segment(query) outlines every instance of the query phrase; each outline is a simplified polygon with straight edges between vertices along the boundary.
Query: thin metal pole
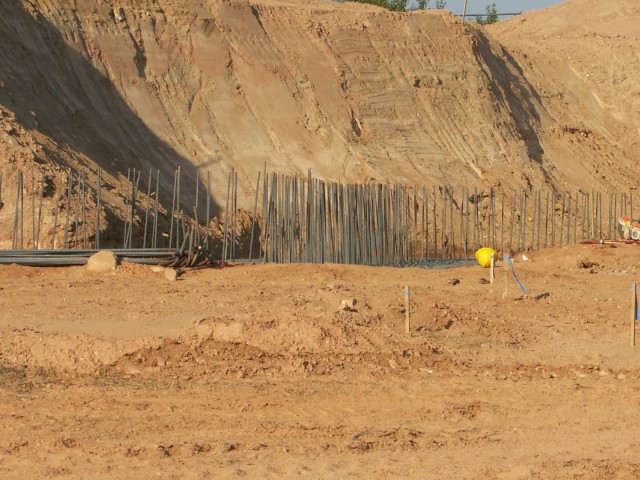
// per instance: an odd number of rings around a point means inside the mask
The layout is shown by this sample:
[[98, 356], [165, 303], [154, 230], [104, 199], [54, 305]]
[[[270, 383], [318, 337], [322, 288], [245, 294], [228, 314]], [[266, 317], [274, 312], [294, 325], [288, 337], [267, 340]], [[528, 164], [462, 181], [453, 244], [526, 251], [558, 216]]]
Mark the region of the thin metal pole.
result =
[[100, 249], [100, 226], [101, 204], [101, 200], [102, 178], [102, 169], [99, 169], [98, 172], [97, 189], [96, 196], [96, 220], [95, 243], [96, 249]]
[[20, 177], [20, 250], [24, 249], [24, 180], [21, 172]]
[[228, 183], [226, 200], [225, 215], [225, 222], [223, 238], [223, 249], [222, 260], [225, 261], [227, 260], [228, 234], [229, 214], [229, 205], [231, 189], [231, 185], [233, 173], [233, 168], [228, 177]]
[[437, 188], [433, 188], [433, 217], [434, 223], [433, 227], [434, 251], [434, 258], [437, 258], [438, 254], [437, 230]]
[[152, 168], [150, 168], [149, 173], [148, 187], [147, 196], [147, 200], [145, 212], [144, 230], [143, 237], [143, 249], [145, 249], [146, 245], [148, 225], [148, 221], [150, 204], [151, 190], [152, 172]]
[[[176, 198], [176, 209], [178, 216], [178, 223], [182, 219], [182, 215], [180, 198], [181, 196], [181, 168], [182, 167], [178, 166], [177, 171], [177, 180], [176, 191], [177, 189]], [[179, 223], [176, 226], [176, 248], [180, 243], [180, 232]], [[184, 227], [184, 222], [183, 225]]]
[[79, 238], [79, 229], [81, 206], [81, 177], [82, 176], [78, 175], [77, 189], [76, 200], [76, 207], [74, 225], [74, 248], [78, 248], [79, 241], [78, 236]]
[[[255, 230], [257, 210], [258, 197], [260, 186], [261, 173], [259, 170], [256, 186], [256, 190], [254, 202], [254, 207], [253, 212], [251, 233], [249, 251], [249, 261], [251, 261], [252, 257], [253, 246]], [[293, 201], [295, 202], [296, 200], [294, 197]]]
[[134, 226], [134, 219], [136, 206], [137, 194], [138, 193], [141, 171], [137, 171], [137, 177], [135, 168], [134, 170], [133, 180], [135, 180], [135, 184], [131, 186], [133, 186], [131, 206], [130, 226], [129, 231], [128, 244], [128, 248], [132, 247], [133, 232]]
[[514, 234], [515, 214], [515, 208], [517, 200], [517, 191], [513, 191], [513, 197], [511, 207], [510, 227], [509, 248], [509, 255], [513, 255], [513, 238]]
[[63, 245], [63, 249], [66, 249], [68, 245], [68, 233], [70, 218], [71, 201], [71, 197], [73, 177], [73, 173], [69, 169], [68, 180], [67, 205], [66, 219], [65, 224], [65, 231]]
[[36, 241], [35, 236], [36, 232], [35, 209], [35, 180], [34, 169], [32, 165], [31, 170], [31, 203], [32, 225], [32, 249], [35, 249], [35, 245]]
[[551, 194], [550, 216], [551, 222], [551, 247], [555, 247], [555, 204], [556, 200], [555, 195], [555, 191], [552, 191]]
[[53, 230], [52, 228], [53, 235], [52, 233], [51, 249], [55, 249], [55, 240], [57, 227], [57, 223], [59, 211], [60, 195], [60, 189], [62, 188], [57, 185], [57, 179], [54, 178], [54, 183], [56, 190], [55, 210], [54, 217]]
[[505, 199], [506, 195], [504, 191], [502, 192], [501, 211], [501, 247], [500, 251], [503, 256], [504, 256], [504, 234], [505, 212]]
[[207, 243], [207, 249], [209, 249], [210, 227], [210, 223], [211, 219], [210, 217], [211, 195], [211, 175], [210, 171], [207, 171], [207, 193], [206, 216], [206, 221]]
[[43, 201], [44, 189], [45, 177], [46, 176], [42, 175], [41, 179], [39, 207], [37, 227], [36, 240], [37, 243], [35, 248], [40, 249], [40, 233], [42, 217], [42, 211]]
[[156, 173], [156, 188], [155, 192], [154, 215], [154, 219], [153, 230], [154, 228], [152, 244], [153, 248], [157, 248], [158, 230], [158, 215], [160, 192], [160, 184], [159, 180], [160, 174], [159, 168]]
[[544, 247], [545, 249], [548, 245], [547, 240], [548, 242], [548, 235], [549, 213], [549, 193], [547, 190], [546, 194], [545, 211], [545, 220], [544, 241]]
[[560, 246], [563, 246], [564, 224], [565, 207], [566, 199], [566, 192], [563, 192], [563, 201], [561, 213], [560, 232]]
[[[169, 249], [173, 248], [172, 247], [175, 215], [176, 205], [177, 183], [177, 179], [178, 171], [177, 168], [174, 172], [174, 182], [173, 187], [172, 204], [171, 217], [169, 237]], [[156, 202], [158, 199], [156, 196]], [[178, 245], [175, 246], [178, 247]]]
[[567, 234], [566, 239], [567, 245], [570, 245], [571, 222], [571, 199], [570, 192], [567, 192]]
[[83, 248], [86, 249], [87, 247], [87, 226], [86, 203], [86, 187], [85, 174], [83, 170], [82, 177], [82, 204], [83, 220], [82, 218], [83, 224]]
[[578, 222], [579, 206], [579, 192], [576, 192], [576, 196], [574, 219], [573, 240], [574, 245], [577, 244], [577, 226]]
[[[128, 228], [128, 214], [129, 202], [128, 197], [129, 196], [125, 195], [124, 202], [124, 214], [123, 212], [124, 220], [123, 243], [123, 248], [127, 248]], [[131, 182], [131, 170], [130, 167], [127, 171], [127, 182]], [[135, 175], [135, 168], [134, 170], [134, 177]]]
[[16, 195], [15, 210], [12, 240], [12, 249], [17, 249], [18, 228], [19, 222], [19, 208], [20, 194], [22, 187], [21, 185], [22, 181], [22, 172], [20, 171], [18, 172], [17, 181]]
[[236, 244], [237, 216], [237, 201], [238, 179], [238, 173], [234, 171], [233, 206], [233, 213], [232, 236], [232, 241], [231, 245], [232, 259], [234, 262], [236, 259]]

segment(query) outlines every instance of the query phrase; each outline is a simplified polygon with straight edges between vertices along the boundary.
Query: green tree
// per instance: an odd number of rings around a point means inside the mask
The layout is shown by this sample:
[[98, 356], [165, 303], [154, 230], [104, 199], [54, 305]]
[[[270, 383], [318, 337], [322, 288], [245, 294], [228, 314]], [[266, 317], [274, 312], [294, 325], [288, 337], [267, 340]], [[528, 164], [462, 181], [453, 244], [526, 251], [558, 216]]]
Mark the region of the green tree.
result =
[[407, 7], [408, 0], [347, 0], [356, 3], [363, 3], [370, 4], [378, 6], [394, 11], [405, 11]]
[[430, 2], [430, 0], [419, 0], [417, 3], [417, 9], [424, 10], [426, 10], [427, 9]]
[[482, 25], [486, 25], [495, 23], [499, 21], [496, 5], [497, 4], [493, 3], [486, 7], [487, 14], [485, 17], [481, 16], [476, 16], [476, 22]]
[[446, 8], [447, 4], [448, 3], [444, 0], [436, 0], [435, 4], [435, 8], [438, 9], [442, 9]]

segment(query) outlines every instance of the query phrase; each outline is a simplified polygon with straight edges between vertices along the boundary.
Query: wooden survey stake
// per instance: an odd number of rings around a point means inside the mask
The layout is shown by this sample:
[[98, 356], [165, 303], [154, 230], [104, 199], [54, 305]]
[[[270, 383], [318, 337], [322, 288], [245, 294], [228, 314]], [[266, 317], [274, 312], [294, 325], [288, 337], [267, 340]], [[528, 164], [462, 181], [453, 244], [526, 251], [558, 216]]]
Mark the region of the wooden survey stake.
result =
[[404, 293], [405, 299], [405, 330], [407, 334], [410, 333], [411, 328], [410, 323], [410, 293], [409, 286], [406, 286], [405, 289]]
[[495, 277], [495, 254], [493, 253], [491, 254], [490, 267], [490, 272], [489, 276], [490, 284], [493, 285]]

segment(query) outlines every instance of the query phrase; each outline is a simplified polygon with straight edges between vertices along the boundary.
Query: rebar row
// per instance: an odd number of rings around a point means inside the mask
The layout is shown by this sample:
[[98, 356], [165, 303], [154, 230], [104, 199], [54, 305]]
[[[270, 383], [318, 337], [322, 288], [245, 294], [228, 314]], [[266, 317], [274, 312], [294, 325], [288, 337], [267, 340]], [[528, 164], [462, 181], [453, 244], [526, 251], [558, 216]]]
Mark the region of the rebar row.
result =
[[339, 263], [377, 265], [401, 264], [414, 259], [450, 258], [468, 258], [479, 248], [486, 246], [510, 254], [549, 247], [575, 244], [584, 239], [619, 239], [618, 217], [633, 215], [633, 194], [609, 194], [607, 198], [598, 192], [582, 192], [528, 191], [498, 192], [491, 188], [487, 193], [463, 188], [456, 190], [448, 186], [428, 187], [374, 184], [340, 184], [312, 178], [310, 172], [306, 179], [275, 174], [263, 186], [263, 215], [261, 244], [264, 261], [280, 262]]
[[[268, 173], [266, 167], [258, 175], [252, 207], [244, 208], [238, 205], [238, 172], [232, 170], [228, 173], [225, 205], [220, 208], [220, 218], [211, 219], [212, 190], [210, 173], [206, 178], [206, 199], [202, 198], [199, 185], [205, 181], [197, 173], [193, 206], [185, 203], [181, 168], [173, 171], [173, 189], [164, 196], [171, 199], [171, 209], [163, 209], [161, 202], [161, 174], [159, 170], [142, 171], [135, 169], [128, 170], [124, 208], [120, 213], [121, 231], [110, 218], [109, 228], [117, 231], [105, 231], [106, 210], [102, 204], [105, 185], [102, 169], [88, 182], [86, 172], [69, 171], [55, 177], [35, 173], [32, 168], [30, 177], [21, 171], [15, 173], [15, 204], [10, 227], [12, 249], [86, 250], [90, 248], [156, 249], [163, 248], [182, 251], [190, 245], [187, 263], [198, 263], [205, 258], [236, 261], [238, 255], [272, 262], [341, 263], [376, 265], [399, 264], [412, 259], [469, 258], [478, 247], [489, 246], [506, 254], [572, 244], [585, 239], [619, 239], [618, 218], [624, 216], [633, 218], [634, 202], [633, 193], [567, 192], [532, 190], [501, 191], [441, 186], [410, 186], [398, 184], [346, 184], [313, 178], [310, 172], [304, 177]], [[239, 226], [238, 212], [247, 211], [251, 220], [250, 233]], [[7, 193], [7, 176], [0, 175], [0, 209], [3, 190]], [[195, 252], [201, 252], [200, 258], [194, 260]]]

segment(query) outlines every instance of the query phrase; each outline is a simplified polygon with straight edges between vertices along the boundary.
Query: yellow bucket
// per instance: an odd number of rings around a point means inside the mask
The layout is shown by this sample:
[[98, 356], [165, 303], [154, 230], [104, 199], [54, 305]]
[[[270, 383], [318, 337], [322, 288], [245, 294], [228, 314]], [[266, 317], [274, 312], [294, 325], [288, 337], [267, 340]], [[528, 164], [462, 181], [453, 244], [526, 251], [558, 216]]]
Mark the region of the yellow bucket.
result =
[[491, 248], [485, 247], [481, 248], [475, 252], [475, 258], [479, 265], [484, 268], [489, 268], [491, 264], [491, 256], [494, 255], [494, 262], [498, 256], [496, 251]]

